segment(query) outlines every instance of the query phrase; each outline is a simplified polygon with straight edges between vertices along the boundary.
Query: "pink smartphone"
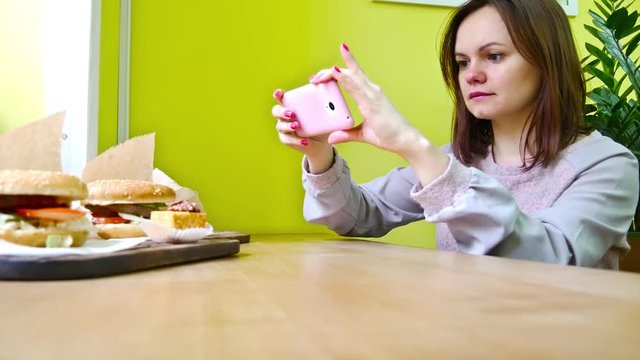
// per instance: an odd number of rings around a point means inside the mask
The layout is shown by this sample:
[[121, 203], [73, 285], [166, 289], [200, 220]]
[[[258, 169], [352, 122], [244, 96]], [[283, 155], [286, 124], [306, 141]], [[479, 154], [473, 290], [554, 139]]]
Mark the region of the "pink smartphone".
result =
[[337, 130], [343, 130], [348, 129], [354, 126], [354, 121], [336, 80], [323, 83], [315, 84], [310, 84], [285, 92], [282, 101], [283, 105], [293, 111], [296, 115], [296, 119], [300, 124], [300, 128], [295, 132], [301, 137], [308, 137], [330, 133]]

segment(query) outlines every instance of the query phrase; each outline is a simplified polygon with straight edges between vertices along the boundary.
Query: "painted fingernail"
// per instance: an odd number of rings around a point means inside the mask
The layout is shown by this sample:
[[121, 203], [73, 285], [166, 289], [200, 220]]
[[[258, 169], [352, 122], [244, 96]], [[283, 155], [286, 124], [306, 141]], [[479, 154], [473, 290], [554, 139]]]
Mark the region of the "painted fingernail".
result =
[[308, 140], [306, 139], [302, 139], [301, 141], [301, 145], [306, 146], [308, 145]]
[[299, 126], [300, 125], [296, 122], [292, 122], [290, 125], [291, 129], [294, 130], [298, 128]]
[[279, 89], [278, 89], [274, 91], [273, 96], [276, 98], [280, 98], [282, 95], [282, 91]]
[[333, 67], [336, 72], [341, 73], [341, 70], [336, 66]]
[[289, 110], [287, 110], [284, 112], [284, 116], [287, 118], [292, 118], [293, 116], [293, 112]]
[[343, 49], [347, 50], [345, 51], [350, 51], [349, 47], [344, 43], [342, 45]]

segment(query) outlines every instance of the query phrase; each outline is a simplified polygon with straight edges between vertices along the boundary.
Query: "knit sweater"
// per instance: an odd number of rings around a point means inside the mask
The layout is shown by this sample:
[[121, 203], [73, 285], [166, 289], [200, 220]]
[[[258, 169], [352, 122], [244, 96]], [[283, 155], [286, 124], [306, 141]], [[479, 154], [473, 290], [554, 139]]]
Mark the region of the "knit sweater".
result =
[[452, 156], [449, 145], [443, 148], [451, 157], [446, 173], [422, 188], [411, 167], [400, 167], [366, 184], [358, 185], [351, 178], [349, 169], [344, 159], [336, 152], [334, 164], [323, 174], [309, 174], [307, 161], [303, 159], [303, 185], [305, 189], [304, 216], [307, 221], [326, 225], [340, 235], [380, 237], [396, 227], [415, 221], [426, 220], [436, 224], [437, 248], [444, 250], [533, 260], [554, 263], [617, 269], [620, 257], [630, 249], [625, 237], [637, 205], [639, 186], [637, 159], [627, 149], [596, 131], [572, 144], [561, 152], [553, 163], [546, 167], [539, 165], [528, 171], [519, 166], [499, 166], [490, 155], [471, 166], [465, 166]]

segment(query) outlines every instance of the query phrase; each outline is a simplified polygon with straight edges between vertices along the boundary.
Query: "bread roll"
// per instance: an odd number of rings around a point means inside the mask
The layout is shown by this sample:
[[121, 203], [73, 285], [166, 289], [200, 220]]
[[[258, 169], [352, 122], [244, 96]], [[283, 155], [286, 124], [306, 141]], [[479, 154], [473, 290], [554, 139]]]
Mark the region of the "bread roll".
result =
[[103, 239], [120, 238], [146, 237], [146, 233], [142, 230], [138, 224], [128, 223], [123, 224], [94, 224], [98, 235]]
[[88, 231], [81, 231], [65, 232], [64, 230], [51, 228], [37, 228], [39, 229], [25, 230], [8, 230], [0, 231], [0, 238], [16, 244], [37, 247], [46, 247], [46, 240], [49, 235], [71, 235], [73, 239], [72, 247], [78, 247], [84, 244], [88, 235]]
[[109, 179], [94, 181], [87, 184], [89, 194], [86, 199], [81, 203], [96, 205], [129, 204], [162, 203], [173, 202], [176, 196], [175, 191], [170, 187], [147, 181], [123, 179]]
[[31, 170], [5, 169], [0, 171], [0, 194], [5, 195], [38, 195], [62, 197], [73, 199], [82, 199], [86, 197], [88, 192], [87, 187], [83, 181], [75, 176], [61, 172], [38, 170]]

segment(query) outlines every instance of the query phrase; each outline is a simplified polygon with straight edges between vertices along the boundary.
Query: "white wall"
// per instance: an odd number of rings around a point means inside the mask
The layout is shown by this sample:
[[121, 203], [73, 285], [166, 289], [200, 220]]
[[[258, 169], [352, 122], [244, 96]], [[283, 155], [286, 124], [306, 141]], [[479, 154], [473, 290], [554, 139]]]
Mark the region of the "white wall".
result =
[[[45, 113], [49, 114], [65, 110], [65, 125], [63, 131], [65, 135], [62, 148], [62, 165], [64, 171], [79, 175], [87, 161], [95, 156], [97, 143], [97, 53], [92, 54], [92, 45], [92, 0], [44, 0], [44, 25], [43, 29], [44, 61]], [[99, 30], [99, 17], [94, 17], [94, 28]], [[99, 1], [93, 1], [94, 5], [99, 11]], [[93, 35], [99, 41], [99, 32]], [[96, 71], [91, 78], [92, 70]]]
[[62, 166], [64, 171], [79, 175], [86, 162], [96, 155], [97, 143], [98, 64], [99, 52], [100, 0], [0, 0], [0, 51], [2, 58], [0, 62], [0, 133], [61, 111], [67, 113], [63, 132], [67, 135], [62, 146]]

